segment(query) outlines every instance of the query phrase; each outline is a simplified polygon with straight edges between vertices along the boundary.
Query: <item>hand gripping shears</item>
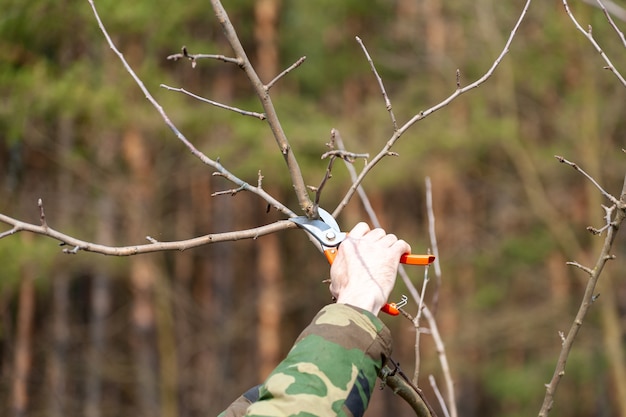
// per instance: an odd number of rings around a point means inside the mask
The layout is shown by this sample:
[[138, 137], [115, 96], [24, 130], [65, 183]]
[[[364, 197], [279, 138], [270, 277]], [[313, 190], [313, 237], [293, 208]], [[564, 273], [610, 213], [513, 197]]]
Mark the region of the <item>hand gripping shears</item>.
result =
[[[332, 264], [337, 254], [338, 246], [347, 238], [347, 233], [342, 232], [338, 224], [331, 214], [325, 210], [318, 207], [319, 219], [310, 219], [305, 216], [299, 216], [288, 219], [313, 236], [321, 245], [325, 256], [330, 264]], [[399, 262], [408, 265], [427, 265], [431, 263], [435, 260], [435, 256], [431, 255], [421, 255], [406, 253], [401, 256]], [[383, 305], [382, 311], [394, 316], [400, 314], [394, 303]]]

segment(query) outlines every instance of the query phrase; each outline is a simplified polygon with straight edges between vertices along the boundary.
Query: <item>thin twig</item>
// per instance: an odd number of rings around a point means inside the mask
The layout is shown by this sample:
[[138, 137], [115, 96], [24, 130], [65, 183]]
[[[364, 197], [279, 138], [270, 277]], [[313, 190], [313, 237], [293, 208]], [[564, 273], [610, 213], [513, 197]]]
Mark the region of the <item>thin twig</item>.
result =
[[455, 87], [455, 91], [446, 99], [424, 111], [421, 111], [415, 115], [394, 133], [381, 150], [364, 168], [353, 183], [336, 209], [332, 214], [336, 216], [348, 203], [365, 177], [374, 167], [383, 158], [390, 155], [390, 150], [401, 136], [416, 123], [422, 120], [437, 111], [445, 107], [458, 97], [463, 94], [483, 84], [486, 80], [490, 78], [505, 56], [508, 52], [511, 44], [519, 28], [527, 13], [530, 4], [532, 0], [527, 0], [524, 7], [501, 52], [484, 75], [472, 83], [462, 88]]
[[439, 294], [442, 283], [442, 274], [440, 262], [440, 258], [436, 234], [434, 209], [433, 205], [432, 184], [430, 177], [426, 177], [425, 181], [426, 191], [426, 202], [428, 222], [429, 238], [432, 252], [435, 257], [435, 260], [433, 264], [435, 273], [435, 287], [431, 301], [431, 307], [433, 314], [436, 314], [439, 300]]
[[608, 65], [603, 68], [610, 70], [619, 80], [623, 86], [626, 86], [626, 81], [621, 74], [615, 67], [609, 58], [604, 52], [593, 36], [591, 29], [591, 26], [589, 26], [589, 30], [585, 30], [579, 23], [571, 11], [567, 0], [563, 0], [564, 7], [567, 14], [573, 22], [576, 28], [586, 37], [596, 50], [601, 56]]
[[566, 262], [566, 265], [573, 266], [582, 270], [591, 276], [593, 274], [593, 270], [577, 262], [573, 261], [570, 261]]
[[623, 204], [617, 199], [602, 188], [597, 181], [575, 163], [572, 162], [559, 155], [555, 155], [555, 158], [561, 163], [567, 164], [587, 178], [602, 194], [606, 198], [614, 204], [619, 207]]
[[626, 38], [624, 34], [618, 27], [615, 23], [611, 15], [612, 13], [617, 15], [622, 21], [626, 21], [626, 10], [612, 2], [608, 2], [611, 8], [611, 13], [601, 0], [597, 0], [597, 3], [604, 13], [609, 23], [614, 30], [620, 38], [624, 47], [626, 47]]
[[321, 156], [321, 159], [325, 159], [329, 157], [338, 157], [350, 163], [354, 163], [358, 159], [364, 159], [366, 163], [369, 157], [369, 153], [357, 153], [341, 150], [332, 150], [325, 153]]
[[40, 197], [38, 200], [38, 205], [40, 212], [40, 219], [42, 227], [46, 228], [47, 229], [48, 227], [44, 210], [43, 203], [42, 199]]
[[429, 281], [429, 275], [428, 277], [429, 268], [427, 265], [425, 268], [422, 288], [419, 300], [417, 313], [413, 321], [413, 323], [415, 330], [415, 345], [414, 349], [415, 353], [415, 367], [412, 382], [417, 386], [418, 384], [421, 359], [420, 346], [420, 338], [421, 334], [420, 329], [420, 322], [424, 305], [424, 299], [426, 291], [426, 287]]
[[303, 56], [300, 58], [293, 64], [283, 71], [266, 85], [265, 88], [268, 91], [282, 78], [290, 72], [301, 65], [306, 59], [306, 56]]
[[[336, 158], [340, 158], [346, 162], [352, 164], [357, 158], [364, 158], [366, 165], [369, 154], [365, 153], [357, 154], [359, 153], [349, 152], [343, 149], [335, 149], [336, 136], [339, 136], [339, 133], [336, 129], [332, 129], [330, 141], [326, 144], [331, 150], [325, 153], [321, 157], [321, 159], [329, 158], [329, 162], [326, 169], [325, 174], [318, 187], [311, 187], [315, 192], [315, 204], [318, 205], [321, 197], [322, 190], [329, 179], [332, 178], [332, 169]], [[343, 147], [343, 144], [340, 137], [339, 137], [339, 141]]]
[[186, 46], [182, 46], [182, 53], [174, 54], [167, 56], [166, 59], [176, 61], [180, 59], [186, 59], [190, 60], [192, 64], [192, 68], [196, 68], [197, 60], [200, 59], [212, 59], [235, 64], [240, 66], [241, 62], [237, 58], [227, 57], [223, 55], [209, 54], [189, 54]]
[[569, 263], [587, 272], [589, 277], [582, 300], [577, 313], [565, 338], [561, 337], [562, 341], [562, 345], [552, 378], [546, 386], [546, 391], [542, 406], [539, 412], [539, 417], [546, 417], [552, 408], [554, 403], [554, 398], [559, 384], [564, 374], [567, 361], [577, 335], [592, 304], [597, 299], [598, 295], [594, 294], [596, 286], [605, 265], [613, 257], [610, 253], [614, 241], [620, 226], [626, 216], [626, 196], [623, 191], [626, 190], [626, 179], [625, 179], [617, 211], [606, 234], [601, 252], [593, 268], [590, 269], [576, 263]]
[[[205, 164], [214, 168], [223, 176], [233, 183], [241, 186], [246, 183], [226, 169], [221, 163], [210, 158], [195, 147], [175, 125], [171, 120], [163, 108], [151, 94], [142, 81], [129, 64], [123, 55], [116, 46], [105, 27], [96, 8], [93, 0], [88, 0], [97, 23], [109, 46], [122, 63], [125, 69], [133, 79], [146, 98], [157, 111], [165, 123], [180, 141], [187, 147], [190, 152]], [[257, 195], [285, 214], [291, 217], [296, 215], [290, 209], [263, 190], [253, 187], [249, 187], [248, 190]]]
[[394, 132], [398, 131], [398, 127], [396, 119], [392, 109], [392, 105], [385, 88], [382, 79], [378, 73], [374, 63], [367, 49], [361, 39], [357, 35], [356, 39], [365, 54], [366, 58], [370, 65], [371, 69], [375, 76], [384, 99], [386, 108], [390, 116]]
[[433, 375], [429, 375], [429, 381], [432, 388], [444, 413], [444, 417], [450, 417], [450, 414], [446, 406], [446, 404], [442, 395], [438, 387], [435, 379]]
[[169, 86], [164, 84], [160, 84], [160, 87], [164, 88], [167, 90], [182, 93], [198, 100], [212, 105], [216, 107], [235, 112], [245, 116], [250, 116], [261, 120], [265, 120], [266, 116], [261, 113], [243, 110], [241, 109], [208, 99], [190, 92], [183, 88], [178, 88]]
[[[593, 6], [601, 8], [605, 14], [612, 15], [616, 17], [620, 20], [626, 22], [626, 9], [618, 5], [614, 2], [609, 0], [599, 1], [601, 0], [583, 0], [583, 2]], [[617, 27], [613, 27], [620, 33], [621, 33]]]
[[276, 142], [286, 163], [297, 199], [302, 210], [309, 218], [318, 218], [317, 207], [310, 198], [299, 165], [284, 131], [270, 96], [269, 91], [259, 78], [249, 59], [226, 11], [219, 0], [211, 0], [211, 4], [218, 21], [221, 25], [225, 36], [240, 63], [240, 66], [245, 73], [259, 99]]
[[[451, 417], [457, 417], [458, 413], [456, 402], [456, 397], [453, 378], [450, 366], [448, 361], [444, 343], [440, 333], [435, 317], [426, 304], [421, 310], [424, 317], [428, 323], [430, 334], [433, 340], [441, 367], [442, 373], [446, 384], [448, 404], [451, 413]], [[357, 191], [364, 208], [371, 222], [374, 227], [381, 227], [380, 222], [362, 186], [358, 184]], [[398, 271], [404, 283], [414, 300], [419, 300], [421, 297], [408, 275], [403, 265], [400, 265]], [[338, 149], [345, 149], [342, 138], [338, 130], [333, 129], [335, 141]], [[354, 183], [357, 177], [356, 170], [352, 164], [345, 162], [346, 167]], [[400, 312], [412, 322], [413, 318], [401, 308]], [[626, 188], [624, 193], [626, 194]]]

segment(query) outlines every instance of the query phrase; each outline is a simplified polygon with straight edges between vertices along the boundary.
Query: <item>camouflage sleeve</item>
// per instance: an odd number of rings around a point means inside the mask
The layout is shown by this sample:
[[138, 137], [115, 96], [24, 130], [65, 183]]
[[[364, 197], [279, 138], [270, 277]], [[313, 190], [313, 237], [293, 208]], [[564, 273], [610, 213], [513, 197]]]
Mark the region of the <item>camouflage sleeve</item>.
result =
[[390, 332], [378, 318], [367, 311], [341, 304], [332, 304], [321, 310], [311, 323], [298, 338], [288, 355], [269, 376], [256, 392], [256, 398], [246, 398], [245, 394], [222, 414], [222, 416], [236, 416], [235, 407], [242, 411], [247, 404], [246, 416], [362, 416], [367, 406], [375, 384], [378, 372], [384, 360], [391, 352], [391, 341]]

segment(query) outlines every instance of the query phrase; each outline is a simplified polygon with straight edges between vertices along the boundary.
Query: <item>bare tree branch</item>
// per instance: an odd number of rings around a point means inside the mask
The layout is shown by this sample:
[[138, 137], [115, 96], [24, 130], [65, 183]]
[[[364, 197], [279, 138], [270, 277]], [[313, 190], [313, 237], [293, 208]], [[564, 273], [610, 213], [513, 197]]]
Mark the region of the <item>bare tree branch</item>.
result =
[[626, 86], [626, 81], [618, 70], [614, 66], [612, 62], [604, 52], [593, 36], [591, 26], [589, 25], [586, 31], [579, 23], [571, 11], [567, 0], [563, 0], [563, 4], [568, 15], [573, 22], [575, 26], [590, 42], [603, 59], [608, 65], [603, 68], [610, 70], [618, 78], [622, 85]]
[[[456, 398], [453, 379], [443, 341], [435, 318], [428, 306], [424, 304], [421, 310], [424, 317], [428, 323], [429, 331], [434, 343], [446, 385], [448, 400], [448, 406], [452, 417], [458, 416], [458, 412], [456, 404]], [[357, 192], [364, 207], [374, 227], [381, 227], [380, 222], [362, 186], [358, 184]], [[398, 271], [406, 287], [415, 301], [419, 302], [421, 296], [415, 287], [407, 273], [403, 265], [400, 265]], [[338, 130], [333, 129], [333, 136], [338, 149], [345, 149], [343, 140]], [[357, 177], [356, 171], [352, 163], [344, 162], [354, 184]], [[400, 312], [411, 321], [414, 319], [401, 308]]]
[[[613, 14], [623, 21], [626, 21], [626, 9], [619, 6], [612, 2], [608, 1], [607, 4], [608, 6], [605, 6], [601, 0], [597, 0], [597, 3], [604, 13], [609, 23], [614, 30], [620, 38], [624, 47], [626, 47], [626, 38], [623, 32], [618, 28], [611, 15]], [[609, 7], [612, 9], [609, 12]]]
[[421, 336], [420, 327], [420, 320], [422, 316], [423, 312], [424, 305], [424, 299], [427, 285], [429, 281], [429, 275], [428, 277], [429, 267], [425, 266], [424, 277], [419, 299], [417, 312], [415, 317], [412, 322], [415, 329], [415, 366], [414, 373], [412, 381], [415, 385], [418, 385], [421, 359], [420, 347], [421, 349], [420, 340]]
[[[589, 277], [582, 300], [574, 320], [566, 336], [562, 337], [562, 346], [553, 375], [550, 381], [546, 386], [546, 391], [541, 409], [538, 416], [543, 417], [548, 415], [554, 403], [554, 397], [559, 384], [564, 374], [567, 361], [575, 339], [592, 304], [597, 298], [597, 294], [594, 294], [597, 283], [607, 261], [614, 258], [610, 252], [620, 226], [626, 216], [626, 195], [623, 190], [626, 190], [626, 177], [619, 201], [613, 197], [609, 199], [617, 201], [617, 210], [610, 224], [600, 253], [593, 268], [588, 268], [576, 263], [569, 263], [586, 272]], [[585, 171], [578, 169], [579, 173]]]
[[208, 99], [195, 94], [188, 91], [183, 88], [179, 88], [171, 87], [162, 83], [160, 86], [170, 91], [179, 92], [194, 98], [198, 100], [212, 105], [216, 107], [224, 109], [238, 113], [245, 116], [250, 116], [261, 120], [265, 120], [266, 116], [261, 113], [243, 110], [236, 107], [225, 105], [225, 104]]
[[601, 8], [611, 23], [612, 27], [622, 36], [620, 36], [625, 43], [626, 47], [626, 43], [623, 36], [617, 27], [614, 23], [610, 15], [613, 15], [622, 21], [626, 22], [626, 9], [618, 5], [614, 2], [610, 0], [606, 0], [602, 1], [598, 0], [583, 0], [583, 2], [593, 6]]
[[392, 105], [385, 88], [382, 79], [378, 73], [376, 69], [375, 65], [370, 55], [361, 39], [357, 35], [356, 39], [362, 49], [379, 85], [382, 94], [385, 102], [386, 108], [389, 113], [392, 123], [394, 132], [398, 131], [398, 127], [396, 119], [392, 109]]
[[429, 375], [429, 381], [434, 392], [442, 409], [444, 412], [444, 416], [446, 417], [450, 417], [450, 414], [446, 406], [446, 404], [442, 394], [441, 393], [438, 387], [435, 379], [433, 375]]
[[175, 250], [182, 251], [207, 244], [246, 239], [254, 239], [264, 235], [295, 227], [294, 223], [286, 220], [246, 230], [211, 234], [185, 240], [168, 242], [159, 242], [149, 236], [145, 238], [152, 243], [117, 247], [98, 244], [78, 239], [58, 231], [45, 224], [39, 225], [23, 222], [0, 213], [0, 222], [13, 226], [10, 230], [0, 234], [0, 239], [24, 231], [46, 236], [60, 241], [63, 246], [68, 246], [73, 249], [64, 249], [63, 253], [74, 254], [83, 251], [115, 256], [127, 256], [160, 251], [171, 251]]
[[334, 216], [338, 215], [348, 203], [365, 177], [374, 167], [380, 160], [387, 156], [396, 155], [390, 151], [400, 137], [417, 122], [422, 120], [437, 111], [445, 107], [458, 97], [463, 94], [479, 86], [489, 79], [504, 57], [509, 51], [510, 46], [521, 24], [525, 17], [530, 4], [532, 0], [527, 0], [518, 19], [505, 44], [502, 51], [484, 75], [472, 83], [464, 87], [460, 87], [460, 79], [457, 75], [457, 86], [455, 91], [446, 99], [426, 110], [419, 112], [398, 129], [394, 131], [394, 133], [381, 150], [363, 169], [333, 213]]
[[426, 193], [426, 203], [428, 219], [429, 241], [430, 241], [432, 254], [435, 256], [435, 260], [433, 264], [435, 272], [435, 290], [433, 291], [433, 295], [431, 303], [431, 308], [434, 314], [436, 313], [438, 305], [439, 293], [441, 287], [442, 279], [441, 263], [436, 234], [435, 225], [435, 219], [432, 195], [432, 184], [429, 176], [425, 178]]
[[[26, 231], [50, 237], [59, 240], [63, 244], [74, 247], [63, 252], [74, 254], [81, 250], [109, 255], [124, 256], [158, 251], [175, 250], [184, 250], [189, 248], [211, 243], [251, 238], [293, 227], [290, 222], [280, 221], [273, 224], [246, 230], [215, 234], [211, 234], [195, 238], [172, 242], [158, 242], [152, 238], [148, 237], [149, 244], [115, 247], [88, 242], [76, 238], [50, 228], [47, 223], [43, 209], [43, 203], [39, 199], [41, 226], [20, 221], [0, 213], [0, 222], [13, 226], [10, 230], [0, 233], [0, 239], [22, 231]], [[93, 0], [88, 0], [99, 27], [110, 47], [120, 60], [125, 68], [148, 100], [158, 112], [166, 124], [189, 150], [204, 163], [214, 168], [217, 174], [238, 185], [236, 192], [229, 190], [231, 194], [244, 190], [249, 191], [259, 196], [269, 204], [290, 217], [296, 216], [291, 210], [270, 195], [259, 186], [255, 187], [240, 179], [231, 173], [217, 160], [213, 160], [197, 149], [178, 129], [171, 121], [160, 104], [153, 97], [113, 42], [104, 25], [95, 6]]]
[[189, 54], [186, 46], [182, 46], [182, 53], [174, 54], [167, 56], [166, 59], [176, 61], [180, 59], [186, 59], [190, 60], [192, 64], [192, 68], [196, 67], [198, 59], [213, 59], [235, 64], [240, 66], [240, 62], [238, 59], [224, 56], [225, 55], [205, 54]]
[[244, 71], [260, 101], [267, 117], [267, 121], [272, 131], [278, 146], [286, 162], [291, 178], [295, 193], [298, 199], [300, 207], [307, 216], [311, 218], [317, 218], [317, 208], [309, 197], [305, 183], [298, 163], [283, 129], [269, 94], [269, 89], [261, 81], [258, 75], [252, 66], [234, 28], [224, 8], [219, 0], [211, 0], [212, 7], [218, 20], [221, 25], [227, 40], [233, 49], [238, 60], [240, 66]]
[[138, 86], [144, 95], [161, 116], [165, 123], [181, 142], [189, 149], [192, 154], [198, 158], [204, 163], [215, 169], [225, 178], [234, 183], [257, 195], [290, 217], [295, 215], [292, 211], [285, 206], [262, 189], [257, 188], [248, 184], [231, 173], [218, 161], [213, 160], [197, 149], [179, 130], [170, 119], [162, 107], [151, 94], [144, 84], [126, 60], [124, 56], [115, 45], [106, 29], [94, 4], [93, 0], [88, 0], [99, 27], [112, 51], [117, 55], [126, 70], [130, 75]]
[[296, 62], [282, 72], [272, 80], [265, 86], [266, 90], [270, 90], [279, 80], [293, 70], [298, 67], [306, 60], [306, 56], [302, 56], [304, 57], [299, 58]]
[[576, 164], [567, 160], [561, 156], [555, 155], [555, 158], [560, 162], [568, 165], [580, 173], [593, 183], [593, 184], [602, 194], [605, 197], [610, 201], [617, 206], [624, 204], [607, 192], [587, 173]]
[[[388, 359], [388, 363], [384, 365], [379, 374], [379, 376], [383, 384], [389, 386], [393, 391], [397, 395], [404, 399], [414, 411], [417, 417], [436, 417], [437, 415], [423, 395], [421, 390], [409, 380], [399, 367], [400, 365]], [[390, 363], [395, 368], [391, 370]]]

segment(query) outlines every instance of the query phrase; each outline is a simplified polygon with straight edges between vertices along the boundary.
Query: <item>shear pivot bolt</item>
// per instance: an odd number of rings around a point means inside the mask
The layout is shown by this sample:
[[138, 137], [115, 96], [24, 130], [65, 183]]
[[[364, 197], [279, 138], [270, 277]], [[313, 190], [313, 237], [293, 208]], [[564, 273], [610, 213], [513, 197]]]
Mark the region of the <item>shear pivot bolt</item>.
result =
[[336, 237], [336, 234], [332, 231], [330, 231], [326, 233], [326, 237], [329, 241], [333, 241]]

